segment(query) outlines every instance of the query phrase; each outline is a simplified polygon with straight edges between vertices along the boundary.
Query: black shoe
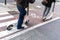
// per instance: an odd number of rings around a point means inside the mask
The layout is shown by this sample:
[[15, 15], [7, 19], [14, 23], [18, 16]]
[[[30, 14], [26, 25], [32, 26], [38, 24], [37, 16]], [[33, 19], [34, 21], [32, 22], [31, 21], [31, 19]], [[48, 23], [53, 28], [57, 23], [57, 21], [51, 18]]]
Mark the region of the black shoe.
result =
[[52, 17], [48, 19], [45, 20], [48, 21], [52, 19]]
[[19, 29], [24, 29], [24, 27], [20, 27], [22, 28], [16, 28]]
[[46, 20], [46, 18], [44, 18], [43, 21], [44, 23]]

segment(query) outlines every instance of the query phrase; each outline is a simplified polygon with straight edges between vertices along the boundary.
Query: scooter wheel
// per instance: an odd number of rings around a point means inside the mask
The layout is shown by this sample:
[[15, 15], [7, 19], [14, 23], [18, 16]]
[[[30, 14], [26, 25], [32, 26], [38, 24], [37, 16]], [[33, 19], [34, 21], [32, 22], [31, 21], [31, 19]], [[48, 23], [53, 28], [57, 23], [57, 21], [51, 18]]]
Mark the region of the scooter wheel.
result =
[[7, 28], [7, 30], [12, 30], [13, 25], [9, 25]]

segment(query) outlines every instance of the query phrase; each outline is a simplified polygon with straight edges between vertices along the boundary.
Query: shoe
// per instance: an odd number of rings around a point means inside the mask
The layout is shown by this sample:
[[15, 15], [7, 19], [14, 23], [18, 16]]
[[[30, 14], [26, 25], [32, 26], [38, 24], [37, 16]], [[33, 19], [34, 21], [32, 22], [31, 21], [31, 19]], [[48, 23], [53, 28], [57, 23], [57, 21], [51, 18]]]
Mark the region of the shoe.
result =
[[22, 24], [22, 27], [27, 28], [28, 28], [27, 24]]
[[20, 27], [22, 28], [16, 28], [19, 29], [24, 29], [24, 27]]
[[47, 21], [46, 20], [46, 17], [43, 17], [43, 22]]
[[45, 20], [48, 21], [52, 19], [52, 17], [48, 19]]

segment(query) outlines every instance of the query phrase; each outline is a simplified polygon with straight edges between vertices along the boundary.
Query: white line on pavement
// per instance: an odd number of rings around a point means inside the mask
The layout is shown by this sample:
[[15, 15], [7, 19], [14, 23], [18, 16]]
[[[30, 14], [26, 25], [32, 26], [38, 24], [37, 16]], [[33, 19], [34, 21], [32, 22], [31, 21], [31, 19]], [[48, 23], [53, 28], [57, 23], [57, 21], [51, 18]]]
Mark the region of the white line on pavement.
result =
[[7, 12], [1, 12], [0, 15], [6, 15], [10, 13]]
[[14, 16], [10, 15], [11, 16], [0, 17], [0, 20], [11, 19], [9, 18], [14, 18]]
[[2, 23], [0, 23], [0, 27], [5, 26], [7, 26], [11, 24], [17, 23], [17, 19], [14, 20]]

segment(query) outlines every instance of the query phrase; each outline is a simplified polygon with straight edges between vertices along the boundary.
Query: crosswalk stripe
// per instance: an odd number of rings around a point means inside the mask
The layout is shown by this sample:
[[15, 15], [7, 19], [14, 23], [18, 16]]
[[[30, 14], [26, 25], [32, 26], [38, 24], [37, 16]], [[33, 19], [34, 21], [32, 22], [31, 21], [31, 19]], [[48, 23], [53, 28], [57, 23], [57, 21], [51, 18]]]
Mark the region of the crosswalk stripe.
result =
[[9, 14], [8, 12], [1, 12], [0, 15], [4, 15]]
[[9, 18], [11, 19], [0, 20], [0, 23], [8, 22], [9, 21], [17, 19], [15, 18]]
[[0, 20], [3, 20], [13, 18], [15, 16], [9, 15], [11, 16], [0, 17]]
[[[1, 34], [0, 38], [4, 37], [6, 35], [14, 33], [19, 30], [15, 30], [11, 32], [12, 31], [6, 31], [8, 30], [1, 32], [0, 31], [0, 36]], [[5, 33], [5, 34], [4, 35], [4, 33]]]
[[17, 21], [17, 19], [18, 17], [15, 18], [15, 17], [7, 12], [3, 13], [0, 13], [0, 28], [4, 26], [6, 26], [10, 24], [16, 23]]
[[9, 21], [8, 22], [0, 23], [0, 27], [5, 26], [7, 26], [14, 23], [17, 23], [17, 19]]

